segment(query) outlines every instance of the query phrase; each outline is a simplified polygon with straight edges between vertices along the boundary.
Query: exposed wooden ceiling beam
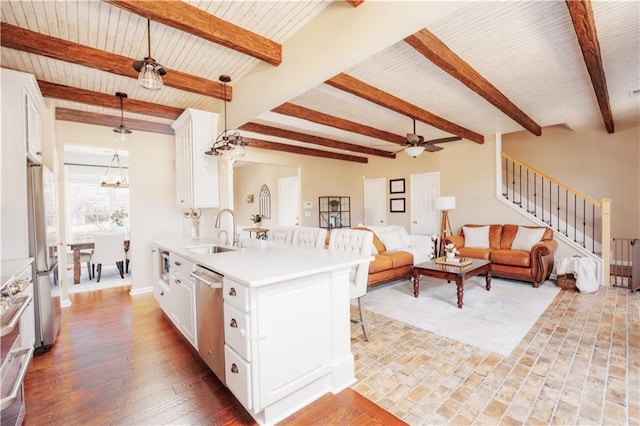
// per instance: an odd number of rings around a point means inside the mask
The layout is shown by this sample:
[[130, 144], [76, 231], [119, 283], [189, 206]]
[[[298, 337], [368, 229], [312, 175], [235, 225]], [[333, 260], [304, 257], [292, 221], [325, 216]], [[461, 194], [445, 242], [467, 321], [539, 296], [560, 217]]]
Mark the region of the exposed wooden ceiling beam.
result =
[[271, 110], [273, 112], [298, 118], [324, 125], [359, 134], [401, 145], [405, 145], [406, 139], [405, 137], [351, 121], [317, 111], [304, 107], [290, 103], [285, 103]]
[[336, 149], [340, 149], [388, 158], [395, 158], [395, 153], [386, 151], [338, 141], [288, 130], [273, 127], [251, 122], [241, 125], [240, 129], [245, 131], [303, 142], [327, 147]]
[[[45, 97], [53, 98], [116, 109], [120, 110], [120, 99], [113, 94], [106, 94], [68, 86], [61, 85], [40, 80], [38, 82], [42, 95]], [[123, 109], [128, 112], [143, 114], [169, 119], [177, 119], [184, 110], [184, 109], [127, 98], [123, 102]]]
[[[116, 74], [137, 79], [139, 74], [132, 67], [133, 62], [138, 59], [133, 59], [61, 39], [42, 34], [2, 22], [0, 26], [0, 46], [27, 52]], [[174, 70], [169, 70], [163, 78], [163, 83], [167, 86], [203, 95], [224, 99], [224, 87], [221, 83]], [[232, 86], [227, 86], [227, 101], [232, 99]]]
[[297, 146], [266, 141], [250, 138], [243, 137], [243, 140], [247, 142], [250, 148], [259, 148], [272, 150], [291, 153], [311, 156], [334, 159], [354, 162], [363, 163], [368, 163], [368, 159], [365, 157], [361, 157], [350, 155]]
[[472, 67], [455, 53], [438, 38], [425, 28], [403, 40], [433, 63], [482, 97], [534, 135], [540, 136], [542, 132], [541, 127], [537, 123], [521, 110], [494, 86]]
[[484, 144], [484, 137], [480, 134], [465, 128], [418, 107], [355, 78], [343, 73], [342, 72], [324, 83], [334, 87], [365, 99], [371, 102], [405, 115], [447, 132], [480, 144]]
[[269, 39], [223, 20], [187, 3], [178, 0], [166, 1], [105, 0], [106, 2], [144, 17], [191, 34], [261, 60], [275, 66], [279, 65], [282, 61], [282, 49], [281, 45]]
[[567, 0], [566, 2], [573, 24], [583, 56], [594, 90], [604, 123], [606, 129], [609, 134], [614, 133], [614, 123], [609, 98], [605, 74], [602, 63], [601, 52], [597, 35], [594, 17], [590, 1], [586, 0]]
[[[118, 127], [121, 123], [121, 118], [113, 116], [64, 108], [56, 108], [56, 119], [58, 120], [75, 122], [102, 126], [114, 128]], [[175, 135], [173, 128], [169, 125], [139, 120], [123, 118], [124, 123], [127, 128], [134, 130], [171, 135]]]

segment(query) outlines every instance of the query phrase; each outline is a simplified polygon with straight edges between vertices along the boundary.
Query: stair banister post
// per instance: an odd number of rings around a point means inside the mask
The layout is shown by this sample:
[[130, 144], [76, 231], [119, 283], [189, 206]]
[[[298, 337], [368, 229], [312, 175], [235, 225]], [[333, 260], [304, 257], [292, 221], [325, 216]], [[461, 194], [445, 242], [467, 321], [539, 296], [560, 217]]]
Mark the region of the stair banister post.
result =
[[602, 235], [602, 243], [603, 277], [604, 282], [603, 285], [609, 286], [610, 284], [611, 247], [611, 198], [603, 198], [601, 201], [601, 213]]

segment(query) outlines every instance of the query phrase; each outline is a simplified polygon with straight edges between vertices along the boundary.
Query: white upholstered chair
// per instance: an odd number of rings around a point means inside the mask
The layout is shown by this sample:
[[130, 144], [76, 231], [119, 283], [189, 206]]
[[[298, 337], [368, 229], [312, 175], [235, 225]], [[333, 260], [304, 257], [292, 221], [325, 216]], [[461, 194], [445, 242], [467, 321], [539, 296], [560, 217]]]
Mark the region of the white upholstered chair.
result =
[[[86, 263], [87, 270], [89, 279], [90, 281], [94, 275], [92, 269], [92, 256], [93, 250], [80, 250], [79, 255], [79, 260], [80, 264]], [[67, 265], [73, 265], [73, 252], [68, 250], [67, 255]]]
[[124, 263], [126, 260], [126, 256], [124, 246], [124, 233], [99, 233], [94, 235], [94, 252], [92, 256], [92, 261], [94, 265], [97, 265], [97, 282], [99, 282], [101, 277], [102, 264], [116, 264], [122, 278], [124, 278]]
[[291, 244], [292, 242], [293, 235], [295, 228], [294, 226], [278, 226], [272, 227], [269, 231], [269, 240], [281, 243], [287, 244]]
[[321, 249], [325, 247], [325, 242], [327, 233], [327, 229], [323, 228], [309, 227], [296, 227], [293, 232], [292, 245], [300, 247], [321, 248]]
[[[373, 233], [368, 231], [344, 228], [340, 228], [331, 230], [328, 250], [358, 254], [371, 255], [373, 243]], [[359, 315], [359, 320], [352, 320], [353, 323], [362, 327], [365, 339], [369, 341], [364, 314], [363, 300], [367, 290], [367, 282], [370, 262], [368, 261], [353, 267], [350, 276], [350, 299], [357, 299]]]

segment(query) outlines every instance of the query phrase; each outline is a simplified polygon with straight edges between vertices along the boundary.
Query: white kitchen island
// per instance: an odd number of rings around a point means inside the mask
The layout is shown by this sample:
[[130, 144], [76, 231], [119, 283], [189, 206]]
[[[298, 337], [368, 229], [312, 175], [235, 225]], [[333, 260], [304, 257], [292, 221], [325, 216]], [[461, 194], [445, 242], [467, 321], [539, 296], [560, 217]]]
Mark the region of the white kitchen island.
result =
[[[260, 424], [273, 424], [287, 417], [327, 392], [336, 393], [355, 383], [353, 357], [350, 347], [349, 273], [354, 266], [371, 261], [372, 257], [296, 247], [270, 246], [268, 242], [254, 240], [252, 247], [211, 254], [196, 253], [193, 248], [220, 243], [213, 240], [188, 238], [155, 242], [154, 254], [158, 255], [164, 251], [223, 275], [223, 306], [215, 306], [210, 309], [224, 309], [225, 359], [225, 384]], [[163, 285], [163, 290], [155, 292], [159, 299], [174, 290]]]

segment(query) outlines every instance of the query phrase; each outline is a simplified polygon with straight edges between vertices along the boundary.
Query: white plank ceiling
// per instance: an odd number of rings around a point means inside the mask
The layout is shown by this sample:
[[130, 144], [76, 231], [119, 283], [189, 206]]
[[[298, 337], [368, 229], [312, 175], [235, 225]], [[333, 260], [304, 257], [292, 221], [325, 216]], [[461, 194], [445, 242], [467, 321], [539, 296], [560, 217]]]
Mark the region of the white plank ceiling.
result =
[[[454, 14], [430, 25], [426, 28], [490, 82], [541, 127], [564, 123], [571, 127], [604, 124], [565, 1], [482, 1], [467, 3]], [[522, 131], [521, 126], [477, 94], [432, 63], [401, 39], [394, 44], [342, 72], [461, 126], [484, 135]], [[99, 0], [31, 1], [2, 0], [1, 5], [1, 22], [132, 58], [147, 57], [146, 18]], [[592, 4], [614, 122], [637, 121], [640, 117], [640, 95], [632, 93], [640, 88], [640, 1], [596, 1]], [[1, 51], [2, 67], [32, 73], [40, 80], [108, 94], [126, 89], [129, 98], [180, 108], [219, 109], [219, 103], [214, 98], [169, 87], [155, 93], [139, 87], [134, 79], [2, 46]], [[151, 55], [166, 67], [217, 81], [219, 74], [232, 75], [232, 85], [263, 64], [260, 60], [162, 24], [151, 21]], [[283, 45], [283, 60], [286, 61], [286, 42], [309, 24], [330, 5], [332, 1], [188, 1], [190, 5]], [[290, 99], [291, 103], [399, 135], [412, 132], [411, 118], [325, 84], [320, 84]], [[399, 145], [264, 110], [253, 122], [359, 145], [397, 152]], [[55, 99], [55, 106], [82, 111], [119, 116], [118, 110], [82, 103]], [[416, 132], [428, 139], [444, 137], [451, 134], [418, 121]], [[306, 143], [247, 133], [251, 137], [331, 151], [339, 151]], [[173, 120], [125, 112], [125, 117], [167, 124]]]

